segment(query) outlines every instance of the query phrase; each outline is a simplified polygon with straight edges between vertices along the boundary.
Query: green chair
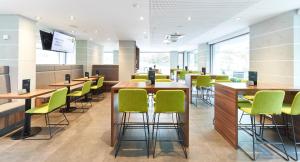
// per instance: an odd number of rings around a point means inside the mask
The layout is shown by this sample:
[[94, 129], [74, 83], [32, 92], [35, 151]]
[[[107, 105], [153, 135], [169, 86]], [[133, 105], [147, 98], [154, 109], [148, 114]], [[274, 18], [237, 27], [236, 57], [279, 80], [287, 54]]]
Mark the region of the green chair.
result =
[[[289, 158], [287, 154], [283, 140], [280, 134], [276, 120], [274, 118], [275, 115], [280, 115], [284, 98], [285, 93], [284, 91], [276, 90], [261, 90], [263, 91], [258, 91], [255, 95], [253, 102], [254, 103], [248, 103], [246, 102], [242, 103], [238, 103], [240, 110], [250, 115], [251, 119], [251, 125], [252, 147], [253, 149], [252, 156], [246, 151], [241, 147], [240, 148], [247, 154], [251, 157], [252, 161], [256, 159], [256, 150], [255, 152], [256, 146], [256, 141], [262, 142], [263, 144], [267, 143], [268, 144], [276, 144], [270, 142], [263, 137], [265, 125], [265, 122], [266, 116], [271, 116], [272, 123], [273, 123], [276, 129], [278, 137], [280, 138], [280, 143], [275, 143], [283, 146], [284, 153], [286, 156], [286, 160], [290, 159]], [[257, 115], [260, 115], [264, 118], [262, 118], [261, 129], [261, 133], [258, 135], [256, 132], [256, 124], [255, 120]], [[239, 128], [243, 128], [243, 124], [239, 124]], [[275, 151], [274, 149], [271, 150]]]
[[[119, 103], [118, 110], [122, 115], [121, 123], [118, 125], [120, 126], [119, 131], [118, 137], [115, 154], [115, 158], [117, 156], [121, 146], [121, 142], [124, 141], [144, 141], [146, 142], [147, 150], [147, 154], [149, 158], [149, 149], [150, 145], [149, 140], [150, 139], [149, 134], [150, 136], [149, 128], [148, 107], [148, 100], [147, 91], [143, 89], [120, 89], [119, 92], [118, 99]], [[141, 125], [144, 130], [145, 136], [145, 140], [124, 140], [125, 130], [128, 128], [133, 128], [137, 129], [141, 127]], [[126, 120], [130, 113], [141, 113], [143, 117], [143, 122], [142, 124], [138, 123], [130, 123], [128, 118], [128, 121]], [[146, 123], [145, 120], [145, 114], [146, 116]]]
[[104, 77], [100, 77], [97, 81], [97, 84], [90, 87], [92, 88], [89, 88], [93, 91], [96, 91], [98, 96], [99, 94], [99, 93], [102, 87], [103, 87]]
[[178, 71], [179, 73], [179, 79], [181, 80], [185, 80], [185, 75], [189, 72], [185, 70], [181, 70], [183, 71]]
[[155, 82], [172, 82], [172, 80], [168, 79], [156, 79]]
[[156, 74], [155, 77], [155, 79], [168, 79], [168, 75], [158, 74]]
[[[51, 123], [50, 122], [49, 114], [54, 111], [60, 108], [66, 104], [66, 98], [68, 90], [67, 88], [63, 88], [55, 91], [51, 96], [49, 102], [38, 107], [32, 108], [26, 111], [27, 114], [34, 115], [45, 115], [45, 118], [46, 124], [48, 128], [49, 134], [49, 138], [46, 139], [50, 139], [52, 138], [51, 125], [69, 125], [69, 122], [65, 115], [63, 111], [62, 110], [62, 114], [64, 118], [65, 119], [55, 124]], [[66, 121], [67, 122], [66, 124], [62, 123], [62, 122]]]
[[148, 76], [146, 75], [136, 75], [135, 74], [134, 79], [143, 79], [148, 80]]
[[[238, 98], [238, 103], [253, 103], [254, 97], [254, 95], [243, 95], [243, 96]], [[243, 116], [246, 115], [243, 111], [239, 120], [240, 125], [241, 124]]]
[[[185, 93], [181, 90], [158, 90], [156, 94], [156, 100], [155, 98], [156, 103], [154, 105], [153, 127], [152, 136], [152, 141], [154, 141], [153, 152], [153, 157], [155, 157], [155, 152], [157, 140], [158, 133], [159, 129], [176, 129], [178, 138], [178, 140], [158, 140], [161, 141], [175, 141], [180, 142], [182, 148], [184, 152], [185, 157], [187, 158], [187, 153], [184, 141], [183, 123], [180, 118], [180, 114], [184, 113], [185, 111]], [[176, 122], [175, 124], [173, 119], [172, 121], [174, 122], [170, 123], [160, 123], [160, 114], [163, 113], [171, 113], [173, 118], [173, 113], [175, 113], [176, 117]], [[154, 139], [154, 134], [156, 128], [155, 138]], [[157, 122], [156, 119], [156, 115], [157, 117]]]
[[[294, 120], [295, 116], [296, 116], [300, 115], [300, 92], [298, 92], [295, 97], [292, 103], [293, 104], [284, 104], [282, 110], [283, 115], [286, 115], [284, 116], [285, 120], [284, 120], [285, 122], [288, 130], [290, 126], [292, 129], [292, 135], [294, 147], [295, 155], [295, 157], [291, 156], [290, 157], [296, 161], [298, 161], [297, 145], [299, 145], [300, 143], [296, 141], [295, 129]], [[290, 117], [290, 121], [289, 123], [288, 117]], [[288, 131], [285, 132], [289, 133], [290, 132]]]
[[[68, 94], [67, 96], [74, 98], [75, 98], [75, 104], [76, 104], [78, 100], [83, 99], [81, 98], [85, 97], [85, 101], [90, 103], [90, 106], [92, 106], [91, 100], [88, 99], [88, 94], [90, 93], [92, 81], [86, 81], [83, 85], [81, 90], [77, 91], [74, 91]], [[83, 111], [84, 113], [84, 109], [87, 109], [83, 107], [83, 102], [82, 100], [81, 105], [82, 105], [81, 108]]]
[[228, 81], [229, 80], [229, 76], [225, 75], [216, 75], [216, 79], [215, 77], [216, 81]]
[[131, 79], [130, 82], [146, 82], [148, 80], [146, 79]]
[[[212, 105], [211, 101], [209, 100], [211, 100], [211, 96], [210, 92], [212, 92], [212, 86], [211, 81], [212, 81], [211, 77], [207, 75], [202, 75], [204, 76], [198, 76], [197, 79], [196, 84], [197, 94], [196, 101], [196, 105], [197, 107], [198, 100], [199, 98], [206, 103]], [[199, 95], [199, 90], [201, 94], [200, 93], [200, 98]], [[206, 90], [206, 94], [205, 92]]]

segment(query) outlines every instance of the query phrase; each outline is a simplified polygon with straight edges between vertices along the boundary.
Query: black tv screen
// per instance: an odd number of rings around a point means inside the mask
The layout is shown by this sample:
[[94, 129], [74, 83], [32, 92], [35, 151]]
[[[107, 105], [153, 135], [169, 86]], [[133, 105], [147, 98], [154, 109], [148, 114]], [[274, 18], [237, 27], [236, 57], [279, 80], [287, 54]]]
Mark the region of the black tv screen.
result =
[[75, 45], [75, 38], [71, 36], [55, 31], [53, 35], [52, 46], [51, 45], [51, 50], [61, 52], [72, 53], [74, 51]]
[[41, 43], [42, 45], [43, 50], [51, 50], [53, 36], [52, 33], [45, 32], [40, 30]]

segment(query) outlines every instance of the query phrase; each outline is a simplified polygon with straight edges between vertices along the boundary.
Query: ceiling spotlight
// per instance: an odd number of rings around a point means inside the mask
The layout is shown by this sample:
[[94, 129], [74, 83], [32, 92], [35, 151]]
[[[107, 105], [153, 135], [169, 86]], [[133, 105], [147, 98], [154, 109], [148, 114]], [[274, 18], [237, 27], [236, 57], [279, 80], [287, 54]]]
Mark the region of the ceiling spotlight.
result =
[[238, 17], [234, 19], [236, 20], [234, 21], [240, 21], [242, 19]]
[[192, 17], [190, 16], [186, 18], [188, 19], [186, 20], [191, 21], [192, 19]]
[[70, 20], [73, 21], [75, 19], [74, 16], [70, 16]]
[[144, 19], [143, 15], [142, 17], [141, 15], [140, 20], [143, 21]]
[[90, 41], [94, 40], [92, 39], [94, 38], [89, 38]]
[[148, 32], [144, 32], [142, 33], [146, 35], [147, 33]]
[[98, 32], [98, 30], [95, 30], [96, 35]]
[[75, 32], [75, 31], [71, 31], [73, 35]]
[[35, 20], [40, 20], [42, 18], [39, 16], [34, 17], [37, 19]]
[[108, 41], [112, 40], [110, 39], [112, 38], [107, 38]]

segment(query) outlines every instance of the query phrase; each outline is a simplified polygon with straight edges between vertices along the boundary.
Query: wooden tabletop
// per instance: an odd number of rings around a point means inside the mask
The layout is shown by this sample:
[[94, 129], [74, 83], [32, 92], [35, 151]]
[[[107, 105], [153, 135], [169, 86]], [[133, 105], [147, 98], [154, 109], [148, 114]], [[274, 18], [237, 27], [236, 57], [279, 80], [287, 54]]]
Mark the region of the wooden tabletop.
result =
[[86, 77], [82, 78], [73, 79], [73, 81], [90, 81], [88, 80], [94, 81], [99, 79], [95, 77], [85, 78]]
[[23, 94], [13, 93], [0, 94], [0, 99], [29, 99], [39, 96], [55, 91], [55, 89], [37, 89], [35, 90], [34, 90], [28, 93]]
[[83, 81], [71, 81], [70, 83], [60, 82], [51, 84], [48, 86], [59, 86], [68, 87], [78, 85], [84, 83]]
[[222, 85], [230, 88], [236, 90], [281, 90], [296, 91], [300, 91], [300, 87], [291, 86], [291, 85], [273, 84], [262, 83], [257, 85], [258, 86], [249, 86], [245, 83], [234, 83], [230, 82], [226, 83], [222, 82], [224, 83], [214, 83], [217, 84]]
[[169, 90], [176, 89], [180, 89], [185, 90], [190, 88], [186, 85], [181, 83], [175, 82], [158, 82], [154, 84], [156, 85], [148, 85], [144, 82], [120, 82], [111, 88], [113, 89], [111, 90], [115, 90], [127, 88], [134, 88], [151, 89], [171, 89]]

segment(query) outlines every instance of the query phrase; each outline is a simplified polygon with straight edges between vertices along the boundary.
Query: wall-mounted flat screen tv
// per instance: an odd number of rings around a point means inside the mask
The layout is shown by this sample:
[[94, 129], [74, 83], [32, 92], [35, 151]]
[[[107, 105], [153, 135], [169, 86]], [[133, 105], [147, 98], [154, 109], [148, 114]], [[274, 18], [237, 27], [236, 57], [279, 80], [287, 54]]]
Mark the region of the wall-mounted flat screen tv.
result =
[[61, 52], [72, 53], [74, 51], [75, 45], [75, 38], [71, 36], [55, 31], [53, 35], [52, 46], [51, 45], [51, 50]]
[[43, 50], [51, 50], [53, 36], [52, 33], [45, 32], [40, 30], [41, 43], [42, 45]]

